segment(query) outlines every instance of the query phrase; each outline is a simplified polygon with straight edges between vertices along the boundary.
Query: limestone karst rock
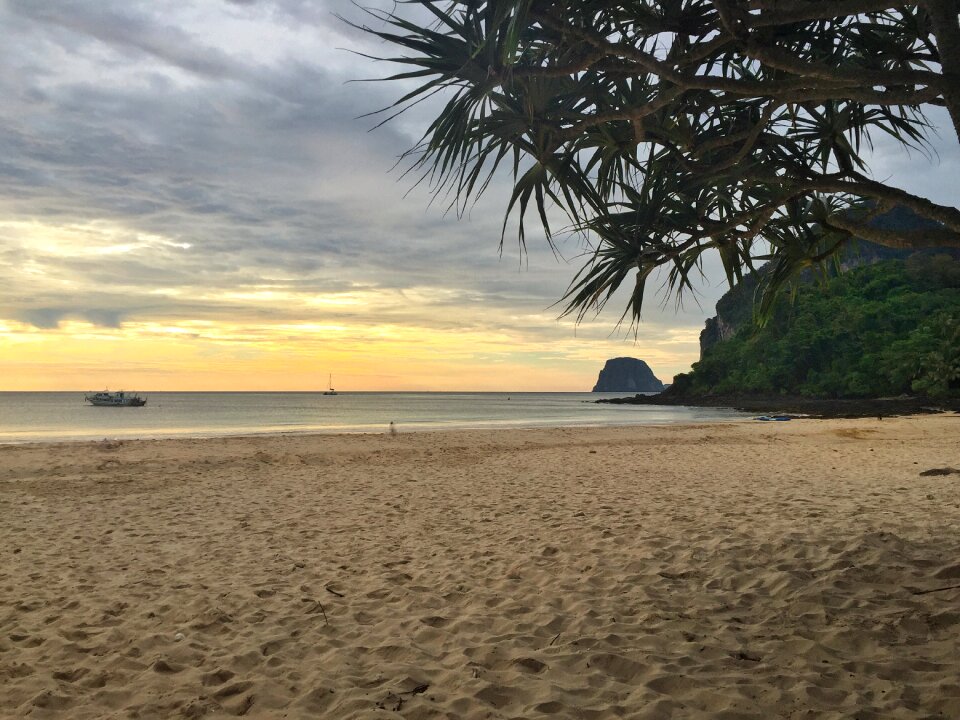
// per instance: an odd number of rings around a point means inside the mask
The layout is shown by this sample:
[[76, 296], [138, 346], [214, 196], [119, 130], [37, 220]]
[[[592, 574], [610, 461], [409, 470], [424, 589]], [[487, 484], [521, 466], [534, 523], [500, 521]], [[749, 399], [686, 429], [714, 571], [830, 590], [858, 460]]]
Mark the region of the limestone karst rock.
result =
[[639, 359], [627, 357], [621, 357], [608, 360], [599, 375], [598, 380], [592, 391], [597, 392], [661, 392], [665, 386], [653, 373], [647, 363]]

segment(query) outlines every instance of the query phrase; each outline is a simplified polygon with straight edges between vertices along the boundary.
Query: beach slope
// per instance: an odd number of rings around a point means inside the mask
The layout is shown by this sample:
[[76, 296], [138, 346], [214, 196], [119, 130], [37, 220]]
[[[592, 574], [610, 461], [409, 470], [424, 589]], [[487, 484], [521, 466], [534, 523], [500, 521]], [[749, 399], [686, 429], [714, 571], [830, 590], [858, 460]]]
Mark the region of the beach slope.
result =
[[0, 716], [14, 718], [674, 718], [960, 718], [960, 474], [924, 472], [960, 466], [960, 416], [943, 415], [882, 420], [814, 420], [783, 423], [741, 422], [694, 426], [425, 433], [372, 436], [289, 436], [0, 447]]

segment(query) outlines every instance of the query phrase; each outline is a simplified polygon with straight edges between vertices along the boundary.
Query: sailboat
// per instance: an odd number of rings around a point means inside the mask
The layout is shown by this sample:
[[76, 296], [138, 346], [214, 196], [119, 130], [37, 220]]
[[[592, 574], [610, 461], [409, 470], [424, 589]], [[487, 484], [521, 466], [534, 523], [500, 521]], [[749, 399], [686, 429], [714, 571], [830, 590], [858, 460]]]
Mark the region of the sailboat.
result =
[[332, 374], [328, 376], [328, 385], [329, 389], [323, 392], [323, 395], [336, 395], [338, 394], [332, 386]]

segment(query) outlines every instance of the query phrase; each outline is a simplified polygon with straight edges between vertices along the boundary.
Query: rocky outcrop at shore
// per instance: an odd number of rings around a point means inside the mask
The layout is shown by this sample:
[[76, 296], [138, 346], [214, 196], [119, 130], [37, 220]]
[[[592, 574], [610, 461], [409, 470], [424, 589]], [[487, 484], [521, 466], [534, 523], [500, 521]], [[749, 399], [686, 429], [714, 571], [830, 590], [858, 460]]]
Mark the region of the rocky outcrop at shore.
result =
[[653, 396], [638, 394], [631, 397], [600, 399], [596, 403], [667, 406], [716, 407], [731, 408], [745, 412], [763, 414], [783, 414], [812, 418], [857, 418], [874, 417], [878, 418], [898, 416], [932, 414], [947, 412], [960, 413], [960, 399], [935, 399], [919, 396], [907, 396], [894, 398], [826, 399], [794, 396], [730, 395], [719, 395], [691, 397], [673, 390], [674, 386], [663, 393]]
[[599, 374], [598, 381], [591, 391], [596, 392], [661, 392], [666, 386], [654, 375], [647, 363], [640, 359], [625, 357], [609, 359]]

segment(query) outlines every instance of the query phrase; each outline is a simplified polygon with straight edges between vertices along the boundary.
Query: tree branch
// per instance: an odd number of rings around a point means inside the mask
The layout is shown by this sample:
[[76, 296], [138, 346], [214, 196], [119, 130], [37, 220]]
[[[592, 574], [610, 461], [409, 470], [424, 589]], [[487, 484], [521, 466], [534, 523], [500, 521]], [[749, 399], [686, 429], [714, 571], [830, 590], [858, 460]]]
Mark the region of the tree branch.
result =
[[902, 3], [891, 2], [890, 0], [836, 0], [812, 2], [805, 0], [755, 0], [751, 4], [752, 8], [761, 11], [757, 14], [750, 14], [747, 22], [751, 28], [765, 27], [818, 20], [826, 20], [839, 17], [881, 12], [899, 7]]
[[946, 77], [944, 92], [945, 100], [959, 140], [960, 138], [960, 22], [958, 18], [960, 7], [958, 0], [923, 0], [922, 5], [929, 15], [940, 57], [941, 67]]
[[[861, 77], [856, 71], [834, 73], [832, 77], [812, 77], [800, 76], [768, 82], [736, 79], [722, 76], [689, 74], [678, 71], [667, 63], [644, 51], [630, 45], [613, 43], [597, 33], [568, 25], [545, 14], [531, 13], [532, 18], [555, 31], [593, 45], [609, 57], [622, 57], [634, 63], [638, 70], [654, 75], [686, 90], [699, 90], [723, 92], [738, 96], [753, 97], [757, 96], [780, 100], [815, 101], [847, 99], [876, 105], [924, 104], [936, 99], [941, 93], [928, 82], [938, 77], [935, 73], [905, 74], [906, 84], [916, 84], [921, 81], [928, 86], [919, 90], [898, 87], [884, 91], [873, 90], [872, 76]], [[684, 65], [683, 56], [671, 60], [675, 64]]]
[[885, 202], [895, 205], [900, 205], [927, 219], [939, 223], [955, 234], [960, 233], [960, 210], [954, 207], [941, 205], [894, 187], [887, 186], [854, 173], [851, 179], [844, 179], [838, 175], [824, 175], [807, 178], [793, 178], [786, 176], [759, 174], [747, 171], [743, 178], [757, 183], [775, 186], [793, 187], [810, 191], [841, 193]]
[[960, 234], [945, 228], [932, 228], [921, 230], [889, 230], [881, 229], [865, 223], [860, 223], [842, 214], [833, 214], [825, 221], [825, 225], [843, 230], [855, 236], [887, 247], [899, 249], [921, 249], [943, 247], [960, 248]]
[[763, 43], [756, 39], [752, 39], [743, 45], [744, 54], [772, 68], [807, 78], [816, 78], [840, 84], [852, 83], [861, 87], [919, 85], [941, 88], [946, 80], [938, 73], [921, 70], [875, 70], [860, 66], [852, 68], [844, 68], [824, 63], [800, 60], [794, 53]]

